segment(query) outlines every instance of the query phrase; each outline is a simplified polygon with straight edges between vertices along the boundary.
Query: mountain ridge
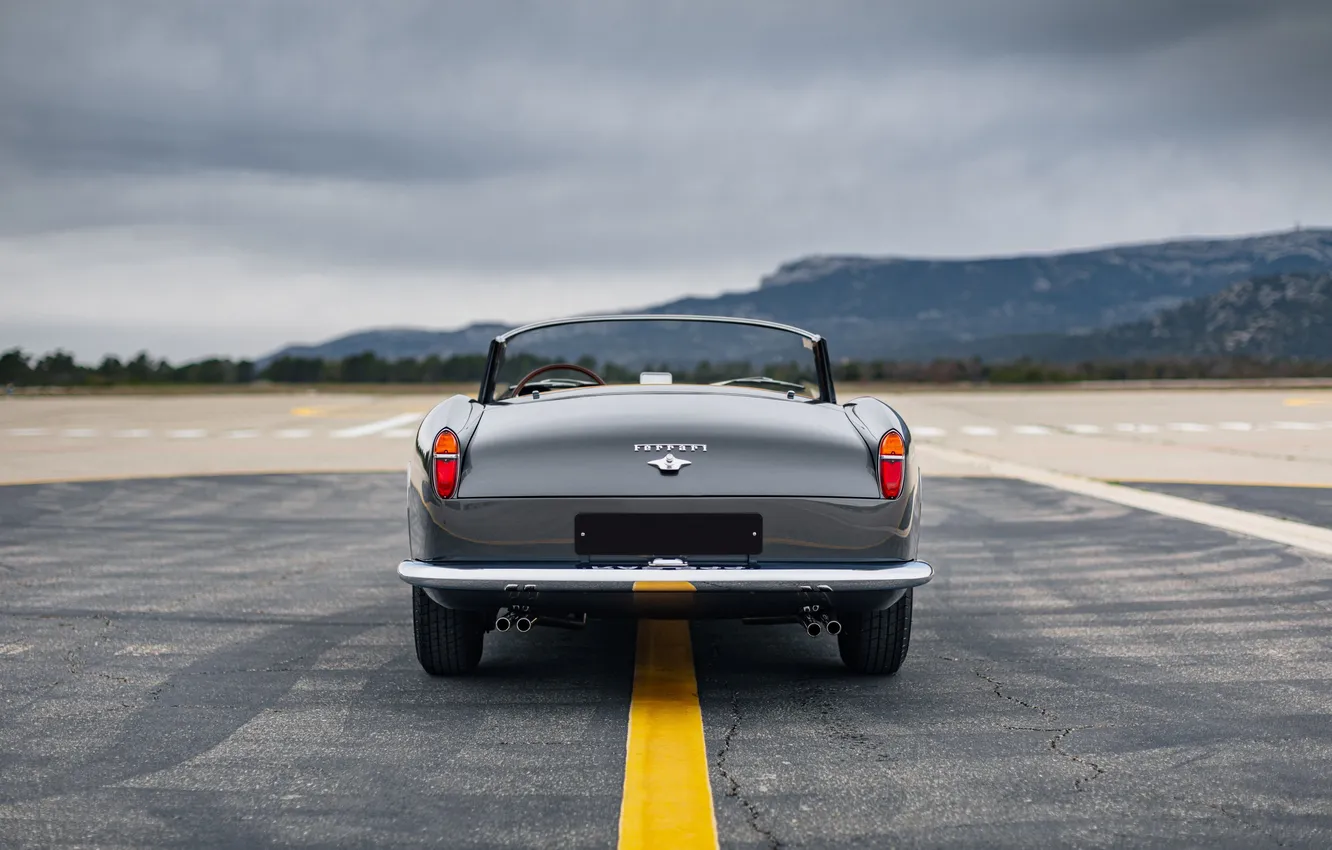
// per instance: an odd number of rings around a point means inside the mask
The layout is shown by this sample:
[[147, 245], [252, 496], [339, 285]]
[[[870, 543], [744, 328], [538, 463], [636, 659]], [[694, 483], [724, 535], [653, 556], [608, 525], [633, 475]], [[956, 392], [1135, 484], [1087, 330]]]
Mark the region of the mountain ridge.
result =
[[1241, 357], [1263, 360], [1283, 359], [1332, 360], [1332, 272], [1315, 273], [1289, 273], [1244, 280], [1210, 295], [1200, 297], [1141, 321], [1116, 326], [1080, 336], [1030, 339], [1019, 345], [1030, 358], [1050, 361]]
[[[679, 298], [635, 312], [716, 314], [768, 319], [806, 327], [828, 337], [834, 358], [925, 359], [974, 353], [984, 340], [1017, 340], [1031, 336], [1067, 337], [1143, 320], [1246, 279], [1290, 273], [1332, 271], [1332, 228], [1303, 229], [1231, 238], [1190, 238], [1052, 253], [983, 258], [943, 259], [849, 255], [814, 255], [787, 262], [761, 278], [755, 290]], [[450, 331], [387, 328], [355, 332], [317, 345], [287, 347], [267, 357], [298, 356], [334, 359], [368, 350], [390, 358], [482, 352], [503, 326], [488, 322]], [[587, 338], [599, 358], [628, 363], [643, 356], [631, 331], [620, 335]]]

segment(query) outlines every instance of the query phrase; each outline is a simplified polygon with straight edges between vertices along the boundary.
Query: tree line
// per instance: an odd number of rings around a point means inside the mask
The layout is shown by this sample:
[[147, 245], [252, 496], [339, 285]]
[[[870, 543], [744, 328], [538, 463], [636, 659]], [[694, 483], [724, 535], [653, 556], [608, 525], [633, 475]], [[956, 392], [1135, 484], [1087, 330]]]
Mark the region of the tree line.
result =
[[[282, 357], [259, 368], [253, 361], [212, 358], [176, 366], [143, 352], [127, 362], [109, 355], [96, 365], [78, 363], [70, 352], [58, 350], [36, 359], [16, 347], [0, 354], [0, 383], [21, 386], [97, 387], [162, 384], [243, 385], [262, 381], [281, 384], [395, 383], [404, 384], [479, 383], [487, 362], [484, 354], [387, 359], [368, 351], [338, 359]], [[843, 360], [833, 364], [836, 381], [935, 384], [966, 383], [1019, 384], [1056, 383], [1087, 381], [1301, 377], [1332, 378], [1332, 361], [1264, 360], [1242, 357], [1091, 360], [1077, 363], [1044, 362], [1028, 359], [989, 363], [980, 359], [939, 358], [926, 362], [891, 360]], [[706, 383], [740, 376], [761, 374], [781, 380], [800, 381], [804, 370], [796, 363], [751, 364], [742, 362], [711, 363], [705, 360], [692, 369], [657, 367], [673, 373], [676, 383]], [[586, 357], [576, 360], [612, 382], [636, 381], [638, 370]], [[505, 371], [520, 375], [549, 360], [522, 353], [505, 364]]]

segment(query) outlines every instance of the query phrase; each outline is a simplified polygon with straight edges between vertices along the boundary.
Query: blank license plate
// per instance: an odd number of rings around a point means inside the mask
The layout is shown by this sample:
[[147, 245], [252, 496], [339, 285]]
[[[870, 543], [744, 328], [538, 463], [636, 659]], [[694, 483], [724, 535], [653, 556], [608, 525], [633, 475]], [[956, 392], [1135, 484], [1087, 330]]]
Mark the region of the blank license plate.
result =
[[717, 555], [756, 555], [761, 553], [763, 542], [762, 515], [755, 513], [685, 513], [663, 514], [639, 513], [586, 513], [575, 516], [575, 551], [581, 555], [637, 555], [660, 556]]

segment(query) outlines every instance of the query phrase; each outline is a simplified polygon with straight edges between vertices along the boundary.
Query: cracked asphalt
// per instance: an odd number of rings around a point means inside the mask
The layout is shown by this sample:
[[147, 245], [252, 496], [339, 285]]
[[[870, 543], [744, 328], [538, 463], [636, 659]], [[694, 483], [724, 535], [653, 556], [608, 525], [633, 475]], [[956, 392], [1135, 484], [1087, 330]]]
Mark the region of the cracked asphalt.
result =
[[[0, 847], [181, 847], [288, 846], [605, 847], [615, 845], [633, 667], [633, 623], [596, 621], [586, 631], [491, 634], [479, 676], [437, 681], [420, 672], [411, 649], [409, 594], [393, 572], [405, 548], [400, 474], [196, 478], [3, 487], [0, 497]], [[1332, 835], [1332, 562], [1275, 545], [1012, 480], [929, 479], [923, 554], [940, 572], [917, 596], [911, 653], [899, 677], [855, 678], [840, 667], [833, 639], [808, 639], [799, 628], [696, 622], [692, 639], [722, 847], [1327, 847]]]

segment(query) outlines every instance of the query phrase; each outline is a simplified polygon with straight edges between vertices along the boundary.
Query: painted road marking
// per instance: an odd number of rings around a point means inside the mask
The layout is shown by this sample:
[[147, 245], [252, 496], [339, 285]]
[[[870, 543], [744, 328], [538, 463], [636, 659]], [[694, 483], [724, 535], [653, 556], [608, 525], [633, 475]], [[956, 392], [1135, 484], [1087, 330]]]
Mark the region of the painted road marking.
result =
[[1283, 406], [1298, 407], [1332, 404], [1332, 398], [1324, 398], [1320, 399], [1314, 398], [1288, 398], [1283, 400]]
[[401, 473], [401, 466], [395, 465], [391, 467], [364, 466], [355, 468], [332, 468], [326, 469], [296, 468], [245, 469], [205, 472], [183, 472], [148, 473], [129, 475], [123, 473], [48, 477], [17, 478], [9, 480], [0, 480], [0, 488], [46, 484], [82, 483], [105, 481], [153, 480], [171, 480], [183, 477], [198, 478], [223, 478], [239, 476], [270, 475], [352, 474], [373, 473]]
[[[1332, 428], [1332, 422], [1283, 420], [1263, 423], [1224, 421], [1213, 424], [1193, 422], [1172, 422], [1164, 425], [1122, 422], [1103, 425], [1080, 423], [1053, 425], [1020, 424], [1011, 426], [969, 425], [957, 427], [957, 433], [974, 437], [994, 437], [1005, 431], [1024, 436], [1046, 436], [1058, 432], [1074, 435], [1092, 436], [1110, 431], [1125, 434], [1156, 434], [1164, 429], [1185, 433], [1204, 433], [1216, 430], [1238, 432], [1273, 430], [1296, 431], [1318, 431]], [[328, 432], [334, 438], [354, 438], [377, 435], [390, 439], [408, 439], [415, 436], [422, 413], [405, 413], [388, 419]], [[232, 439], [251, 439], [266, 436], [279, 439], [301, 439], [315, 436], [316, 432], [307, 428], [289, 428], [270, 431], [247, 428], [227, 430], [219, 435]], [[7, 435], [17, 437], [40, 437], [54, 433], [67, 438], [91, 438], [99, 435], [99, 430], [88, 428], [69, 428], [57, 430], [37, 427], [15, 427], [4, 430]], [[949, 429], [928, 425], [921, 425], [911, 428], [913, 437], [924, 439], [947, 437]], [[209, 436], [209, 430], [198, 428], [181, 428], [163, 432], [165, 436], [175, 439], [197, 439]], [[110, 432], [117, 438], [149, 438], [156, 432], [147, 428], [128, 428]]]
[[364, 436], [411, 424], [418, 424], [425, 413], [414, 412], [403, 414], [383, 420], [332, 432], [332, 436], [336, 438], [351, 438]]
[[151, 657], [174, 653], [175, 648], [172, 644], [130, 644], [115, 652], [114, 656]]
[[709, 772], [688, 621], [640, 620], [638, 627], [633, 691], [629, 717], [627, 751], [618, 843], [620, 850], [644, 848], [718, 848]]
[[1102, 429], [1100, 426], [1088, 424], [1071, 424], [1063, 426], [1070, 432], [1077, 434], [1096, 434], [1101, 433]]
[[1332, 555], [1332, 530], [1193, 500], [1000, 460], [970, 452], [930, 445], [920, 447], [922, 451], [950, 461], [978, 466], [992, 474], [1026, 481], [1232, 532], [1259, 538], [1324, 555]]
[[633, 591], [640, 592], [672, 591], [677, 592], [693, 592], [697, 590], [690, 581], [653, 580], [651, 581], [636, 581], [632, 586]]

